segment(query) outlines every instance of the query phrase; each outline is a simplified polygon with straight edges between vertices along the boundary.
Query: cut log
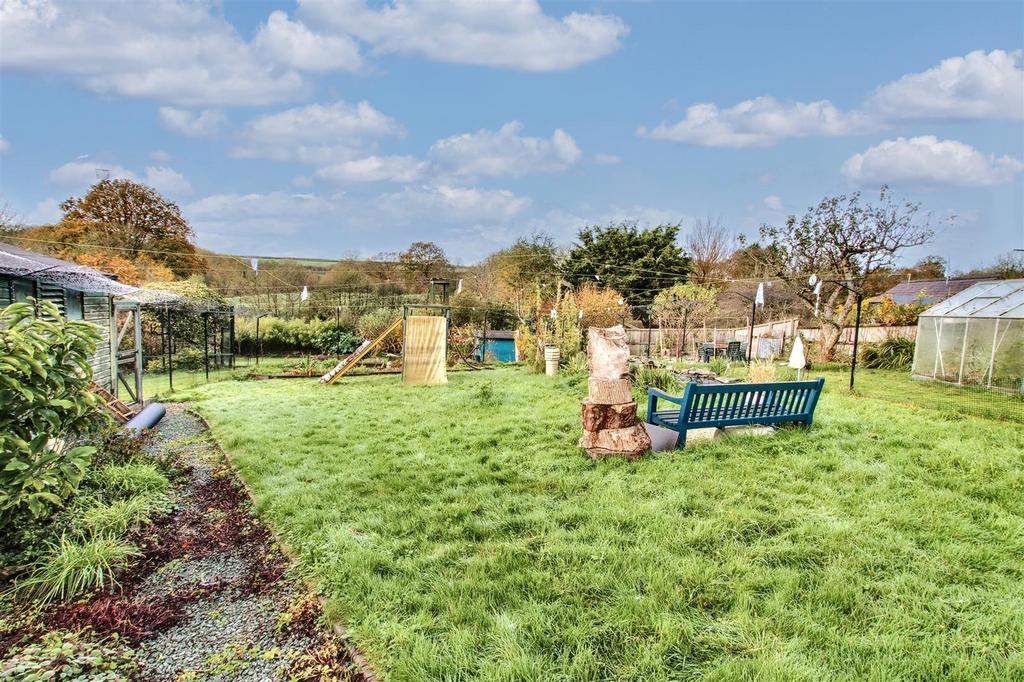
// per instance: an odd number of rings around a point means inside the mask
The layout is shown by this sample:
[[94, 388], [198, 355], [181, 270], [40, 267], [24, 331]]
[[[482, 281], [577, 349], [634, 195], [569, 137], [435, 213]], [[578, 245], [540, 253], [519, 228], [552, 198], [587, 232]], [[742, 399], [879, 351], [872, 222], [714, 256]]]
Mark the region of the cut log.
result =
[[616, 429], [634, 426], [638, 424], [635, 401], [617, 404], [599, 404], [587, 399], [582, 402], [582, 415], [583, 427], [585, 431], [595, 432], [607, 429]]
[[620, 404], [632, 401], [631, 384], [629, 377], [613, 379], [589, 377], [588, 382], [588, 395], [590, 402], [596, 404], [611, 405]]
[[636, 459], [651, 449], [651, 441], [645, 429], [639, 425], [630, 427], [617, 429], [608, 429], [596, 432], [585, 431], [579, 441], [579, 446], [587, 451], [592, 458], [597, 458], [615, 455], [624, 456], [628, 459]]
[[588, 329], [588, 348], [589, 376], [593, 378], [616, 379], [628, 377], [629, 373], [629, 349], [627, 336], [623, 326], [619, 325], [608, 328], [600, 328], [592, 327]]

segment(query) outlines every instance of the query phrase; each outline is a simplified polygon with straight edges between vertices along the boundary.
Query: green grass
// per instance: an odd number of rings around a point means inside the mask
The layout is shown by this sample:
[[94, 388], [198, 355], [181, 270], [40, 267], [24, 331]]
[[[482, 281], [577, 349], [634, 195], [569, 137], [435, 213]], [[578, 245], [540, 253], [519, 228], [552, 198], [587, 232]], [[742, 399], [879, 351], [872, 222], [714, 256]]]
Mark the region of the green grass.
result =
[[[453, 373], [444, 387], [403, 387], [397, 377], [347, 378], [328, 388], [312, 381], [226, 382], [198, 388], [193, 396], [255, 495], [262, 514], [297, 554], [303, 571], [318, 582], [328, 599], [329, 617], [344, 624], [384, 680], [683, 680], [1008, 679], [1024, 677], [1024, 430], [1015, 425], [953, 415], [918, 397], [905, 403], [847, 395], [831, 372], [811, 431], [785, 430], [769, 438], [735, 440], [655, 455], [632, 464], [617, 460], [591, 462], [574, 447], [579, 433], [579, 386], [511, 368], [484, 373]], [[866, 393], [877, 382], [883, 396], [896, 377], [867, 371], [858, 380]]]

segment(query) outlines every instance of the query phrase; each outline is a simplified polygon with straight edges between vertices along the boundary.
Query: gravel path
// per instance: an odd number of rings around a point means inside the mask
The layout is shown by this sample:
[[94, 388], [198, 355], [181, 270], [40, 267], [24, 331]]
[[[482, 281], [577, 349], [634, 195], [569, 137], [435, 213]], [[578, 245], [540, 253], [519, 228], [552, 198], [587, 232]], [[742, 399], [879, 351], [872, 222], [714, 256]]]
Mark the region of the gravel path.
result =
[[[132, 597], [144, 600], [180, 600], [181, 614], [175, 623], [138, 644], [139, 679], [155, 682], [187, 680], [235, 681], [308, 680], [362, 680], [342, 648], [319, 622], [319, 605], [284, 570], [287, 564], [270, 535], [254, 515], [248, 500], [201, 420], [180, 405], [170, 405], [146, 451], [154, 457], [171, 458], [190, 472], [177, 489], [178, 507], [162, 548], [175, 557], [158, 567], [137, 585]], [[337, 660], [322, 669], [329, 672], [298, 676], [295, 671], [320, 670], [325, 652], [335, 652]]]

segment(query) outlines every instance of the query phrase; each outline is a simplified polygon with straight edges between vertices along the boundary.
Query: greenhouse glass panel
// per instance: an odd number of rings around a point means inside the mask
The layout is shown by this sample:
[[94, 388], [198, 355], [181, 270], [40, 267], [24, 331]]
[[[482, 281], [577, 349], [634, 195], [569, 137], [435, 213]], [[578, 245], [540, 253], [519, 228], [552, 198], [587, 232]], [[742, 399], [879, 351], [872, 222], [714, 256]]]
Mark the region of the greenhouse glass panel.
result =
[[1024, 280], [1003, 280], [978, 283], [928, 309], [920, 317], [912, 372], [915, 377], [937, 380], [962, 385], [981, 386], [1006, 392], [1024, 393]]

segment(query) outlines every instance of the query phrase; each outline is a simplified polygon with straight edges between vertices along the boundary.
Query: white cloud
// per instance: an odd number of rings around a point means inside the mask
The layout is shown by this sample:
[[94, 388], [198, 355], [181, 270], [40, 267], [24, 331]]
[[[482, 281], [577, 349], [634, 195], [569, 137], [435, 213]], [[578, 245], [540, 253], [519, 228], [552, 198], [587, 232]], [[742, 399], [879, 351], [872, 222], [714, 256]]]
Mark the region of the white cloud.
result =
[[315, 174], [318, 178], [336, 183], [355, 182], [377, 182], [381, 181], [410, 182], [417, 180], [422, 174], [426, 164], [411, 156], [372, 156], [333, 164], [317, 170]]
[[25, 216], [23, 222], [28, 225], [34, 225], [51, 224], [60, 220], [63, 215], [60, 205], [61, 201], [51, 197], [38, 202]]
[[902, 120], [923, 120], [939, 118], [954, 120], [989, 119], [1024, 119], [1024, 71], [1021, 67], [1022, 51], [1006, 52], [998, 49], [988, 53], [978, 50], [965, 56], [945, 59], [937, 66], [920, 73], [909, 74], [876, 89], [860, 108], [843, 111], [828, 100], [812, 102], [782, 102], [770, 96], [761, 96], [724, 109], [713, 103], [700, 103], [689, 106], [683, 119], [677, 122], [663, 122], [652, 129], [639, 127], [636, 134], [644, 137], [706, 146], [740, 148], [773, 145], [786, 138], [853, 135], [885, 129]]
[[815, 136], [833, 136], [855, 134], [871, 130], [875, 126], [866, 116], [858, 112], [843, 112], [827, 100], [812, 102], [781, 102], [772, 97], [764, 96], [741, 102], [724, 110], [711, 103], [700, 103], [688, 107], [684, 118], [676, 123], [663, 122], [651, 130], [641, 126], [637, 132], [640, 136], [706, 146], [740, 148], [772, 145], [785, 138]]
[[163, 150], [154, 150], [149, 153], [150, 160], [151, 159], [154, 161], [165, 163], [171, 159], [171, 155], [167, 152]]
[[371, 8], [365, 0], [300, 0], [299, 14], [311, 25], [353, 36], [371, 45], [376, 53], [393, 53], [405, 55], [422, 55], [437, 61], [510, 68], [531, 71], [553, 71], [570, 69], [617, 51], [629, 30], [623, 20], [611, 15], [573, 12], [561, 18], [546, 15], [537, 0], [489, 0], [485, 2], [422, 0], [398, 0]]
[[767, 208], [771, 210], [779, 211], [783, 210], [783, 203], [780, 197], [776, 195], [768, 195], [763, 200], [763, 205]]
[[594, 163], [601, 165], [614, 165], [622, 163], [622, 158], [617, 155], [604, 153], [598, 153], [593, 156]]
[[440, 172], [466, 177], [487, 176], [520, 176], [537, 172], [555, 172], [564, 170], [579, 160], [581, 152], [572, 137], [560, 129], [555, 130], [550, 139], [519, 136], [523, 125], [515, 120], [502, 126], [498, 131], [480, 130], [474, 133], [467, 133], [438, 140], [430, 148], [429, 156]]
[[132, 180], [152, 186], [162, 193], [173, 195], [189, 194], [192, 190], [191, 184], [183, 175], [171, 168], [163, 166], [147, 166], [141, 175], [119, 165], [92, 160], [87, 155], [73, 161], [66, 163], [50, 172], [48, 178], [51, 183], [80, 191], [85, 190], [103, 178]]
[[10, 150], [10, 145], [8, 141], [0, 134], [0, 154], [3, 154]]
[[878, 88], [867, 101], [867, 107], [882, 117], [893, 120], [942, 118], [947, 119], [1024, 119], [1024, 71], [1021, 67], [1022, 50], [1011, 52], [996, 49], [988, 53], [978, 49], [962, 57], [954, 57], [942, 60], [939, 65], [920, 73], [909, 74]]
[[143, 181], [144, 183], [153, 187], [163, 193], [174, 195], [188, 194], [192, 192], [192, 187], [189, 181], [182, 175], [176, 171], [168, 167], [164, 167], [146, 166]]
[[189, 218], [203, 224], [209, 229], [219, 232], [236, 232], [243, 233], [254, 232], [274, 234], [296, 232], [313, 219], [336, 213], [336, 202], [331, 199], [306, 193], [270, 192], [272, 193], [220, 194], [206, 197], [184, 206], [184, 212]]
[[61, 74], [92, 91], [103, 94], [150, 98], [191, 106], [237, 104], [257, 105], [296, 98], [308, 91], [308, 84], [300, 73], [286, 63], [277, 62], [275, 55], [250, 44], [216, 11], [214, 3], [150, 2], [88, 3], [48, 0], [7, 0], [0, 5], [0, 23], [5, 28], [0, 63], [4, 68]]
[[197, 112], [165, 106], [159, 108], [159, 117], [166, 128], [178, 134], [188, 137], [204, 137], [214, 135], [220, 131], [227, 121], [226, 116], [222, 110], [208, 109]]
[[285, 12], [278, 10], [271, 13], [266, 23], [260, 29], [253, 42], [255, 48], [271, 56], [279, 63], [305, 71], [326, 71], [341, 70], [356, 71], [362, 68], [362, 60], [357, 43], [347, 35], [325, 35], [314, 33], [303, 22], [291, 20]]
[[48, 176], [49, 181], [54, 184], [68, 187], [81, 188], [91, 186], [104, 177], [115, 178], [135, 179], [135, 175], [130, 171], [120, 166], [100, 161], [92, 161], [85, 157], [86, 160], [77, 160], [66, 163], [50, 172]]
[[247, 124], [242, 134], [243, 142], [231, 152], [233, 156], [241, 158], [263, 158], [286, 161], [295, 160], [315, 165], [325, 165], [354, 158], [380, 137], [404, 135], [404, 129], [396, 120], [380, 112], [365, 101], [354, 105], [341, 101], [328, 105], [314, 104], [256, 118]]
[[529, 198], [519, 197], [506, 189], [489, 190], [445, 185], [426, 185], [421, 187], [408, 187], [398, 192], [382, 195], [374, 202], [377, 209], [389, 217], [404, 221], [426, 219], [436, 224], [437, 220], [461, 222], [484, 221], [506, 221], [526, 209], [531, 203]]
[[1008, 182], [1018, 173], [1024, 170], [1024, 164], [1020, 160], [1005, 156], [986, 155], [967, 144], [953, 140], [940, 140], [934, 136], [920, 136], [907, 139], [902, 137], [882, 142], [850, 157], [842, 166], [842, 174], [853, 182], [860, 184], [894, 183], [924, 185], [988, 186]]

